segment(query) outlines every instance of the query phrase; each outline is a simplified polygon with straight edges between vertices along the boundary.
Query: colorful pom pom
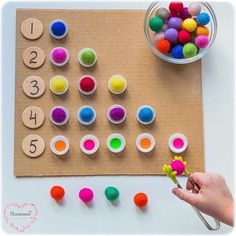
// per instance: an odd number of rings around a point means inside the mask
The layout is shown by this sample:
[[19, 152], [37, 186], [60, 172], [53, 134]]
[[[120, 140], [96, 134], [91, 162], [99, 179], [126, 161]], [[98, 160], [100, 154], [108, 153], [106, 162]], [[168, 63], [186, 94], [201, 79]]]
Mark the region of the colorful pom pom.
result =
[[149, 22], [149, 26], [152, 31], [157, 32], [161, 31], [163, 26], [163, 22], [161, 18], [157, 17], [152, 17], [154, 18], [151, 18]]
[[181, 44], [185, 44], [191, 41], [191, 37], [192, 38], [190, 33], [189, 32], [185, 30], [181, 30], [180, 32], [179, 30], [178, 37], [178, 42]]
[[192, 32], [196, 29], [197, 25], [196, 21], [194, 19], [190, 18], [186, 19], [183, 21], [182, 28], [188, 31], [188, 32]]
[[207, 25], [208, 24], [210, 20], [210, 16], [206, 13], [204, 12], [205, 13], [201, 13], [198, 15], [196, 20], [199, 25]]
[[136, 206], [141, 208], [147, 205], [148, 201], [148, 198], [146, 194], [144, 193], [137, 193], [134, 197], [134, 202]]
[[183, 54], [185, 58], [190, 58], [196, 55], [197, 53], [197, 48], [194, 44], [190, 43], [188, 43], [184, 45], [183, 50]]
[[177, 45], [173, 47], [171, 51], [171, 54], [173, 58], [182, 59], [184, 57], [183, 54], [183, 47], [181, 45]]
[[177, 176], [179, 176], [184, 173], [185, 169], [185, 166], [183, 162], [179, 160], [174, 160], [171, 164], [171, 166], [172, 170], [177, 172], [176, 175]]
[[171, 2], [169, 5], [169, 9], [170, 11], [173, 15], [177, 15], [181, 14], [183, 7], [183, 3], [181, 2]]
[[159, 40], [157, 43], [157, 50], [162, 53], [164, 54], [169, 52], [171, 47], [171, 46], [168, 40], [162, 39], [164, 40]]
[[58, 186], [53, 186], [50, 191], [50, 194], [53, 199], [57, 201], [61, 201], [65, 194], [65, 192], [63, 188], [64, 187]]
[[195, 38], [195, 43], [198, 48], [206, 48], [208, 46], [209, 42], [209, 40], [207, 36], [203, 35], [200, 35]]
[[86, 204], [90, 202], [93, 198], [94, 195], [92, 190], [89, 188], [84, 188], [80, 190], [79, 194], [79, 198]]

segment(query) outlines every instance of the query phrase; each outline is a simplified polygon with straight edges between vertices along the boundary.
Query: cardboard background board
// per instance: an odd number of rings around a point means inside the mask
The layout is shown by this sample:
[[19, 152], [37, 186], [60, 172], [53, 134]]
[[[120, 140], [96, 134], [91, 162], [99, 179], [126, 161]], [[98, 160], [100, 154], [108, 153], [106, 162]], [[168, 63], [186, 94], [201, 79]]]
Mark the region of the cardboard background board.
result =
[[[186, 65], [176, 65], [165, 62], [157, 58], [146, 45], [143, 29], [143, 23], [145, 11], [138, 10], [31, 10], [18, 9], [16, 19], [16, 69], [15, 92], [15, 133], [14, 176], [56, 176], [79, 175], [163, 175], [162, 165], [170, 162], [173, 156], [168, 147], [167, 143], [170, 135], [177, 132], [183, 133], [188, 137], [189, 145], [183, 156], [188, 163], [189, 171], [204, 171], [204, 165], [202, 101], [201, 66], [200, 61]], [[46, 149], [43, 155], [37, 158], [29, 158], [22, 152], [21, 143], [25, 136], [33, 133], [38, 134], [45, 140]], [[25, 127], [21, 120], [21, 115], [24, 109], [30, 105], [40, 106], [45, 113], [46, 119], [44, 124], [39, 129], [31, 130]], [[22, 84], [25, 78], [31, 75], [37, 75], [42, 77], [46, 84], [46, 92], [42, 97], [35, 99], [27, 97], [22, 90]], [[21, 57], [24, 49], [31, 46], [38, 46], [45, 52], [46, 60], [43, 66], [38, 69], [29, 69], [24, 65]], [[36, 17], [44, 24], [44, 32], [41, 38], [34, 41], [27, 40], [21, 35], [20, 28], [22, 22], [29, 17]], [[51, 138], [60, 134], [66, 136], [70, 142], [71, 148], [66, 158], [59, 158], [52, 154], [49, 146]], [[89, 128], [79, 125], [76, 116], [77, 109], [84, 104], [92, 105], [97, 110], [97, 118], [95, 124]], [[49, 120], [49, 111], [55, 105], [63, 105], [69, 110], [70, 116], [68, 125], [64, 128], [55, 127]], [[79, 77], [89, 73], [97, 79], [98, 86], [95, 96], [85, 97], [78, 92], [77, 84]], [[152, 153], [144, 155], [138, 152], [135, 145], [136, 137], [143, 132], [149, 132], [157, 139], [156, 148]], [[88, 157], [81, 153], [79, 146], [80, 139], [87, 134], [93, 134], [97, 136], [100, 142], [100, 148], [96, 156]], [[110, 124], [106, 116], [107, 108], [113, 104], [122, 104], [127, 110], [127, 118], [124, 124], [117, 126]], [[69, 91], [65, 96], [59, 97], [51, 93], [49, 87], [50, 78], [60, 73], [69, 80], [70, 86]], [[109, 135], [115, 132], [125, 135], [127, 145], [123, 153], [119, 155], [111, 154], [106, 147], [106, 140]], [[127, 92], [120, 96], [112, 95], [108, 90], [107, 84], [108, 80], [113, 74], [120, 74], [126, 77], [128, 84]], [[49, 22], [58, 18], [66, 21], [69, 27], [69, 32], [65, 40], [53, 40], [48, 31]], [[62, 46], [67, 48], [70, 54], [69, 62], [65, 67], [57, 68], [50, 63], [49, 54], [50, 50], [58, 46]], [[78, 51], [85, 47], [90, 47], [96, 50], [98, 57], [98, 61], [95, 67], [87, 69], [80, 66], [77, 59]], [[146, 104], [153, 106], [157, 114], [156, 121], [147, 127], [140, 125], [136, 120], [136, 112], [139, 107]]]

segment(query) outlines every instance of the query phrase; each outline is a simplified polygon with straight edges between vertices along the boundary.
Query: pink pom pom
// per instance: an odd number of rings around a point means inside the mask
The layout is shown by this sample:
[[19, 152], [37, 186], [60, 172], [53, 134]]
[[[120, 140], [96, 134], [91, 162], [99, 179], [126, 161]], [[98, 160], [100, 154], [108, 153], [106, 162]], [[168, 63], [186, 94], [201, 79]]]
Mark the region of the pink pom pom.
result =
[[94, 195], [92, 190], [88, 188], [84, 188], [80, 190], [79, 194], [79, 198], [86, 204], [92, 200]]
[[198, 48], [206, 48], [209, 42], [209, 40], [207, 36], [203, 35], [200, 35], [195, 38], [195, 43]]
[[176, 176], [177, 174], [177, 176], [181, 175], [184, 171], [185, 170], [185, 166], [182, 161], [176, 160], [174, 160], [171, 164], [171, 166], [172, 170], [177, 172]]

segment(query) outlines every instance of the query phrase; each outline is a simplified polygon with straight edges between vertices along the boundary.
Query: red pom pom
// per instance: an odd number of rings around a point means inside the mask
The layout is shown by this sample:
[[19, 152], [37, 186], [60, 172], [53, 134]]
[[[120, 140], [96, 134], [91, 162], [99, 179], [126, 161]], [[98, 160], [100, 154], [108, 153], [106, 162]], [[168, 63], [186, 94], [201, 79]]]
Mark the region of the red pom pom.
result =
[[144, 193], [137, 193], [134, 197], [134, 202], [136, 206], [141, 207], [145, 207], [143, 206], [147, 205], [148, 201], [148, 198], [146, 194]]
[[50, 191], [50, 193], [51, 197], [57, 201], [59, 201], [64, 197], [65, 193], [64, 189], [60, 186], [53, 186]]
[[175, 16], [181, 14], [181, 13], [183, 9], [183, 7], [184, 7], [182, 2], [171, 2], [169, 5], [169, 9], [171, 13]]
[[160, 40], [158, 41], [156, 46], [158, 51], [164, 54], [169, 52], [171, 47], [171, 46], [168, 40], [162, 39], [164, 40]]
[[88, 76], [89, 77], [83, 77], [85, 78], [81, 79], [80, 83], [80, 87], [82, 91], [86, 92], [90, 92], [93, 91], [94, 87], [95, 87], [95, 83], [93, 79], [94, 78], [92, 78]]
[[179, 31], [178, 36], [178, 42], [181, 44], [185, 44], [191, 41], [191, 35], [188, 31], [184, 30], [180, 30], [182, 31]]

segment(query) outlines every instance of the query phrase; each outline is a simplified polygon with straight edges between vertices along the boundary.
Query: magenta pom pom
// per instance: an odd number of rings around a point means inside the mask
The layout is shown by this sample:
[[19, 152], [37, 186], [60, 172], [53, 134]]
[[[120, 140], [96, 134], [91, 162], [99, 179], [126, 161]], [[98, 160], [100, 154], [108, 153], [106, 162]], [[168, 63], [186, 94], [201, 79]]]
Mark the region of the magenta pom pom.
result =
[[207, 36], [203, 35], [200, 35], [195, 38], [195, 43], [198, 48], [206, 48], [209, 42], [209, 40]]
[[171, 164], [171, 166], [172, 170], [177, 172], [176, 176], [177, 175], [178, 176], [184, 173], [185, 167], [185, 166], [182, 161], [178, 160], [174, 160]]
[[86, 204], [92, 200], [94, 195], [92, 190], [88, 188], [84, 188], [80, 190], [79, 194], [79, 198]]

